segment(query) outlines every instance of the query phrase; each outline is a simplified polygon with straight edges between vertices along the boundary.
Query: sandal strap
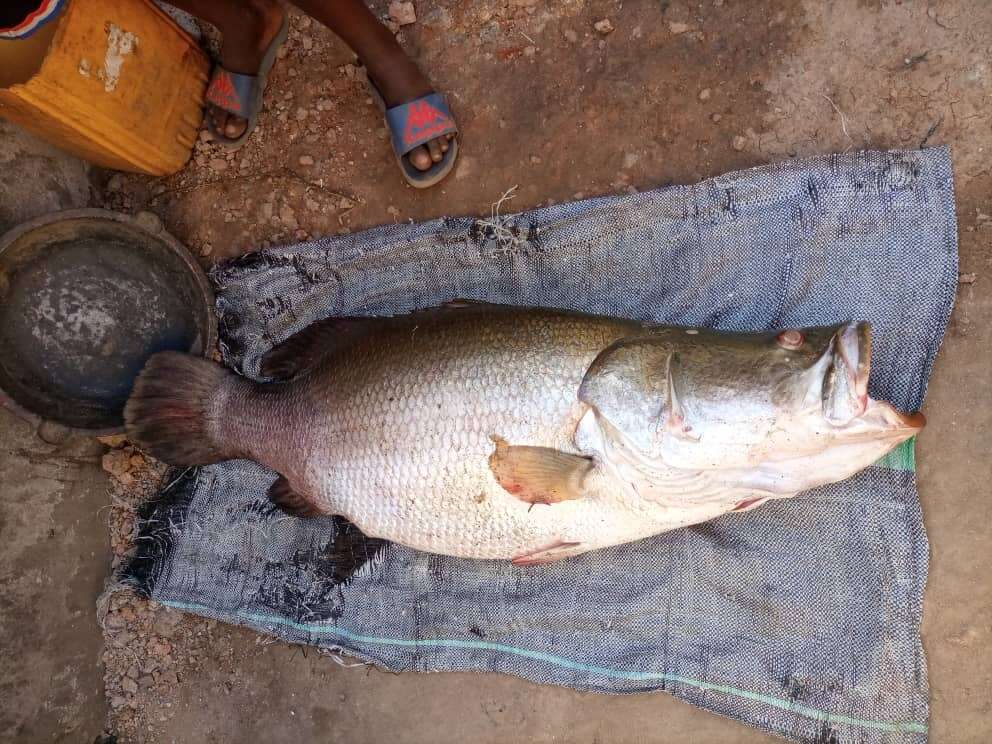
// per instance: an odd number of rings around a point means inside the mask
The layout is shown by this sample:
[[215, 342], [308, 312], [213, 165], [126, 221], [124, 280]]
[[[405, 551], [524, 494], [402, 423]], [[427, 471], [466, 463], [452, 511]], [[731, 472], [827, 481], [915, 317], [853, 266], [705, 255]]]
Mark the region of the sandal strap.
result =
[[214, 106], [227, 112], [243, 118], [249, 118], [251, 104], [255, 99], [256, 89], [259, 78], [255, 76], [231, 72], [217, 65], [214, 71], [205, 95], [206, 100]]
[[433, 139], [451, 133], [457, 133], [458, 129], [451, 112], [442, 95], [433, 92], [415, 100], [386, 110], [385, 118], [391, 134], [393, 148], [398, 156], [402, 156]]

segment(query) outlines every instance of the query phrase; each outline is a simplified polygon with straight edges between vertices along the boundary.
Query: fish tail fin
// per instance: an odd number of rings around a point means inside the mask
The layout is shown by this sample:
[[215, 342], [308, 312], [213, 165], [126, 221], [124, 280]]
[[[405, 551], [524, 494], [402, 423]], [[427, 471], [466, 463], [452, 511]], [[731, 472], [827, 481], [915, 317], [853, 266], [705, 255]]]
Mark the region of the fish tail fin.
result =
[[141, 449], [164, 462], [175, 465], [203, 465], [237, 457], [237, 453], [224, 445], [217, 416], [219, 412], [218, 397], [240, 382], [236, 376], [218, 363], [196, 356], [175, 352], [162, 352], [152, 356], [138, 376], [124, 410], [125, 427], [128, 438]]

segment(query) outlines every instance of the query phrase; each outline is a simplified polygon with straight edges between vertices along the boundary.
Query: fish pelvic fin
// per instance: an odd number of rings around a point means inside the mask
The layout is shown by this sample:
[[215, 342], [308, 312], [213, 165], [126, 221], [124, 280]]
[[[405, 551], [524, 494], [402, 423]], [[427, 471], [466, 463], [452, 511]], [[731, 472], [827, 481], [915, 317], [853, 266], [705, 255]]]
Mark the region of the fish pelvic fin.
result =
[[267, 493], [269, 500], [287, 514], [302, 518], [310, 518], [325, 514], [316, 505], [314, 500], [302, 494], [294, 489], [285, 477], [280, 475], [269, 488]]
[[489, 459], [490, 468], [500, 485], [509, 493], [522, 501], [532, 504], [552, 504], [567, 500], [581, 498], [585, 493], [585, 479], [596, 468], [591, 458], [559, 451], [551, 448], [530, 446], [515, 446], [494, 435], [495, 449]]
[[236, 457], [237, 453], [227, 449], [217, 435], [219, 427], [214, 419], [215, 401], [223, 389], [239, 381], [237, 377], [218, 363], [196, 356], [175, 352], [161, 352], [151, 357], [137, 378], [124, 409], [125, 428], [128, 438], [142, 450], [169, 464], [185, 466], [204, 465]]
[[586, 548], [580, 542], [557, 541], [540, 547], [530, 552], [518, 554], [512, 558], [511, 563], [517, 566], [526, 566], [541, 565], [557, 561], [584, 552]]

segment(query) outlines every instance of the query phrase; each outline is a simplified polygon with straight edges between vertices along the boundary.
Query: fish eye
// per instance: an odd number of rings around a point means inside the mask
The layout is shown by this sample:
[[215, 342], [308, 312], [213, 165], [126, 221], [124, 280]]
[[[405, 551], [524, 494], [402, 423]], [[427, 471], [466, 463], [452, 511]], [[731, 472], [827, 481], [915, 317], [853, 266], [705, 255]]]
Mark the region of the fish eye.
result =
[[780, 347], [790, 350], [796, 350], [802, 347], [805, 340], [803, 333], [795, 329], [782, 330], [777, 336], [776, 341]]

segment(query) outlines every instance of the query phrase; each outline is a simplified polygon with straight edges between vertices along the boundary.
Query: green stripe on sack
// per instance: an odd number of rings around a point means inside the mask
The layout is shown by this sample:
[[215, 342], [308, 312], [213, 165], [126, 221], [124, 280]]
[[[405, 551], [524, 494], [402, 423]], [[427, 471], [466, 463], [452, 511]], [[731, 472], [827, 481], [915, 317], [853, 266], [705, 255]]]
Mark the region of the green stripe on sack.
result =
[[[450, 648], [487, 650], [514, 655], [555, 665], [564, 668], [610, 678], [635, 681], [667, 681], [763, 703], [776, 708], [832, 725], [840, 724], [900, 734], [909, 733], [928, 734], [928, 725], [914, 721], [888, 721], [856, 718], [802, 705], [793, 700], [774, 697], [731, 686], [718, 684], [666, 672], [634, 671], [593, 665], [548, 653], [500, 643], [463, 639], [410, 639], [370, 636], [358, 633], [323, 622], [303, 623], [272, 615], [234, 612], [235, 622], [268, 626], [264, 632], [274, 633], [274, 626], [288, 627], [308, 633], [313, 637], [334, 637], [360, 644], [415, 648]], [[160, 603], [179, 610], [201, 614], [211, 612], [212, 608], [193, 603], [159, 599]]]
[[883, 467], [896, 470], [915, 472], [915, 437], [912, 437], [902, 443], [875, 463], [875, 467]]

